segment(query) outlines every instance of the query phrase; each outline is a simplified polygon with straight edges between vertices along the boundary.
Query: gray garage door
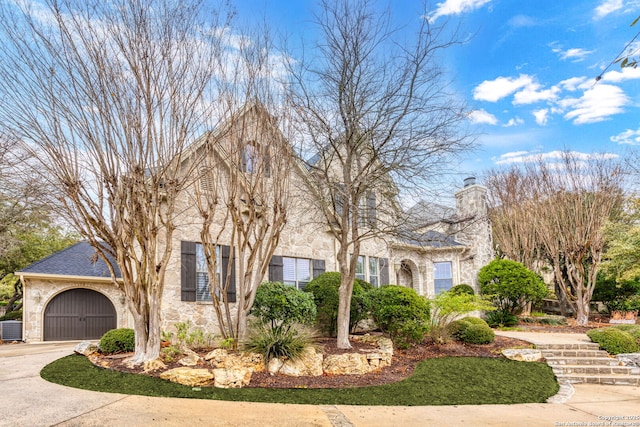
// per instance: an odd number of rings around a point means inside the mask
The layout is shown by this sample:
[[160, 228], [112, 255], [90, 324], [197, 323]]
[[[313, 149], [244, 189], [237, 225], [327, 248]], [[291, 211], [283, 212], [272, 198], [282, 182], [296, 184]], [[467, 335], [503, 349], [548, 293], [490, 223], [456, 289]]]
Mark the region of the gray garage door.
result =
[[107, 297], [100, 293], [89, 289], [73, 289], [64, 292], [55, 297], [46, 307], [44, 315], [44, 341], [74, 340], [89, 340], [98, 339], [107, 331], [117, 327], [116, 312], [114, 307]]

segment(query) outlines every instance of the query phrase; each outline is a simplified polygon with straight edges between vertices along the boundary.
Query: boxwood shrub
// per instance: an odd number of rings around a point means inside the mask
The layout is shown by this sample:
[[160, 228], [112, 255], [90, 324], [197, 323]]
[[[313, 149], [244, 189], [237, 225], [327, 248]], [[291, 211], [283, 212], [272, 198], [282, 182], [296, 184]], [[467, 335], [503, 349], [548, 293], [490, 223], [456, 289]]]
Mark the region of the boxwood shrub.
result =
[[430, 316], [430, 308], [429, 301], [410, 288], [394, 285], [386, 285], [370, 291], [371, 299], [371, 308], [373, 319], [380, 329], [389, 335], [395, 345], [401, 348], [407, 348], [413, 344], [421, 342], [428, 329], [428, 323]]
[[102, 353], [109, 354], [129, 352], [134, 351], [135, 345], [135, 337], [133, 329], [125, 328], [118, 329], [112, 329], [105, 333], [101, 338], [99, 344], [99, 348]]
[[[305, 291], [312, 293], [317, 309], [316, 323], [323, 334], [332, 337], [336, 336], [337, 332], [337, 324], [339, 297], [338, 291], [342, 275], [338, 272], [325, 272], [316, 277], [305, 287]], [[359, 279], [355, 279], [352, 294], [349, 328], [352, 332], [360, 321], [369, 317], [369, 305], [368, 292], [374, 288], [370, 283]]]
[[486, 325], [478, 324], [470, 324], [464, 331], [461, 336], [461, 341], [468, 343], [475, 344], [488, 344], [493, 342], [495, 338], [495, 334], [493, 330]]
[[598, 343], [601, 348], [613, 355], [623, 353], [632, 353], [640, 351], [640, 346], [634, 337], [629, 333], [613, 327], [606, 327], [608, 328], [597, 329], [593, 329], [587, 332], [587, 336], [594, 342]]

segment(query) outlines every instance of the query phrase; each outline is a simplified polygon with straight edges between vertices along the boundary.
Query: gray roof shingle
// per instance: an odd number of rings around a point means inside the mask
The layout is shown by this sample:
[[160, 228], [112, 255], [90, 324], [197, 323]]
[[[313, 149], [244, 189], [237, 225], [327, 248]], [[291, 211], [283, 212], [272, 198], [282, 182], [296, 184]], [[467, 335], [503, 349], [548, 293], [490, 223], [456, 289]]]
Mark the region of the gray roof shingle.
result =
[[[89, 277], [109, 278], [110, 274], [106, 264], [101, 258], [96, 255], [96, 250], [87, 242], [79, 242], [69, 247], [59, 251], [28, 266], [17, 272], [17, 274], [24, 273]], [[110, 261], [115, 267], [117, 277], [121, 277], [120, 272], [113, 258], [109, 257]]]

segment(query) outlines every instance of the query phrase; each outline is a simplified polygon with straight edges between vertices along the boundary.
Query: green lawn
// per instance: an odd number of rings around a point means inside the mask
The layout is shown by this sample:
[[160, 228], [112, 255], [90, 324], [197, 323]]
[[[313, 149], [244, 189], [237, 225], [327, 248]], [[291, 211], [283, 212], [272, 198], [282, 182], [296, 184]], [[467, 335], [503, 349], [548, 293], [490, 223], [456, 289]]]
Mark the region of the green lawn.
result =
[[372, 387], [333, 389], [262, 389], [256, 388], [234, 389], [202, 388], [196, 389], [148, 376], [117, 372], [96, 367], [85, 356], [71, 355], [58, 360], [42, 368], [41, 377], [51, 382], [72, 387], [97, 391], [152, 396], [280, 403], [337, 405], [392, 405], [399, 406], [489, 404], [505, 404], [545, 402], [547, 398], [557, 393], [559, 387], [550, 367], [543, 363], [520, 362], [494, 358], [451, 357], [428, 359], [421, 362], [411, 377], [396, 383]]

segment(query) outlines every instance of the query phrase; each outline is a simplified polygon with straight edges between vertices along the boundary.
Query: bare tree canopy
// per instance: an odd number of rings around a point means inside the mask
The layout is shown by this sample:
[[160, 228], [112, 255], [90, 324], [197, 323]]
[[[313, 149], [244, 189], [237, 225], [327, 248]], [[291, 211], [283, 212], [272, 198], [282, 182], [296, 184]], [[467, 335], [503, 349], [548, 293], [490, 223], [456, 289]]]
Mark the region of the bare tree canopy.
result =
[[564, 151], [556, 164], [541, 158], [522, 167], [503, 172], [493, 171], [487, 181], [493, 204], [490, 215], [494, 229], [494, 242], [506, 257], [521, 261], [531, 268], [547, 265], [552, 266], [558, 299], [567, 302], [574, 311], [579, 325], [588, 323], [589, 307], [605, 247], [605, 224], [619, 213], [624, 199], [624, 168], [614, 160], [601, 156], [585, 160], [575, 153]]
[[397, 198], [399, 190], [420, 192], [450, 165], [452, 158], [471, 147], [471, 141], [461, 129], [466, 117], [464, 107], [448, 92], [438, 53], [456, 44], [456, 36], [448, 34], [444, 28], [431, 25], [427, 19], [416, 16], [417, 27], [412, 41], [396, 39], [398, 32], [390, 24], [391, 10], [379, 11], [373, 1], [322, 0], [314, 22], [320, 35], [314, 46], [313, 55], [290, 65], [296, 93], [294, 101], [309, 153], [316, 154], [308, 164], [312, 198], [323, 214], [323, 221], [329, 225], [339, 245], [337, 257], [342, 276], [338, 326], [338, 347], [348, 348], [349, 307], [356, 267], [361, 245], [364, 240], [385, 236], [397, 230], [399, 220]]
[[111, 268], [113, 282], [122, 289], [134, 321], [136, 349], [132, 364], [157, 359], [160, 348], [160, 309], [166, 267], [170, 257], [177, 194], [194, 179], [182, 166], [186, 146], [208, 127], [214, 102], [211, 84], [220, 63], [221, 42], [220, 29], [226, 26], [225, 17], [207, 9], [200, 1], [153, 0], [142, 2], [49, 0], [44, 3], [4, 2], [0, 7], [0, 24], [4, 45], [0, 63], [0, 120], [6, 133], [40, 161], [30, 172], [43, 177], [52, 196], [58, 199], [61, 214], [89, 241], [108, 264], [107, 252], [116, 258], [122, 277], [120, 281]]

